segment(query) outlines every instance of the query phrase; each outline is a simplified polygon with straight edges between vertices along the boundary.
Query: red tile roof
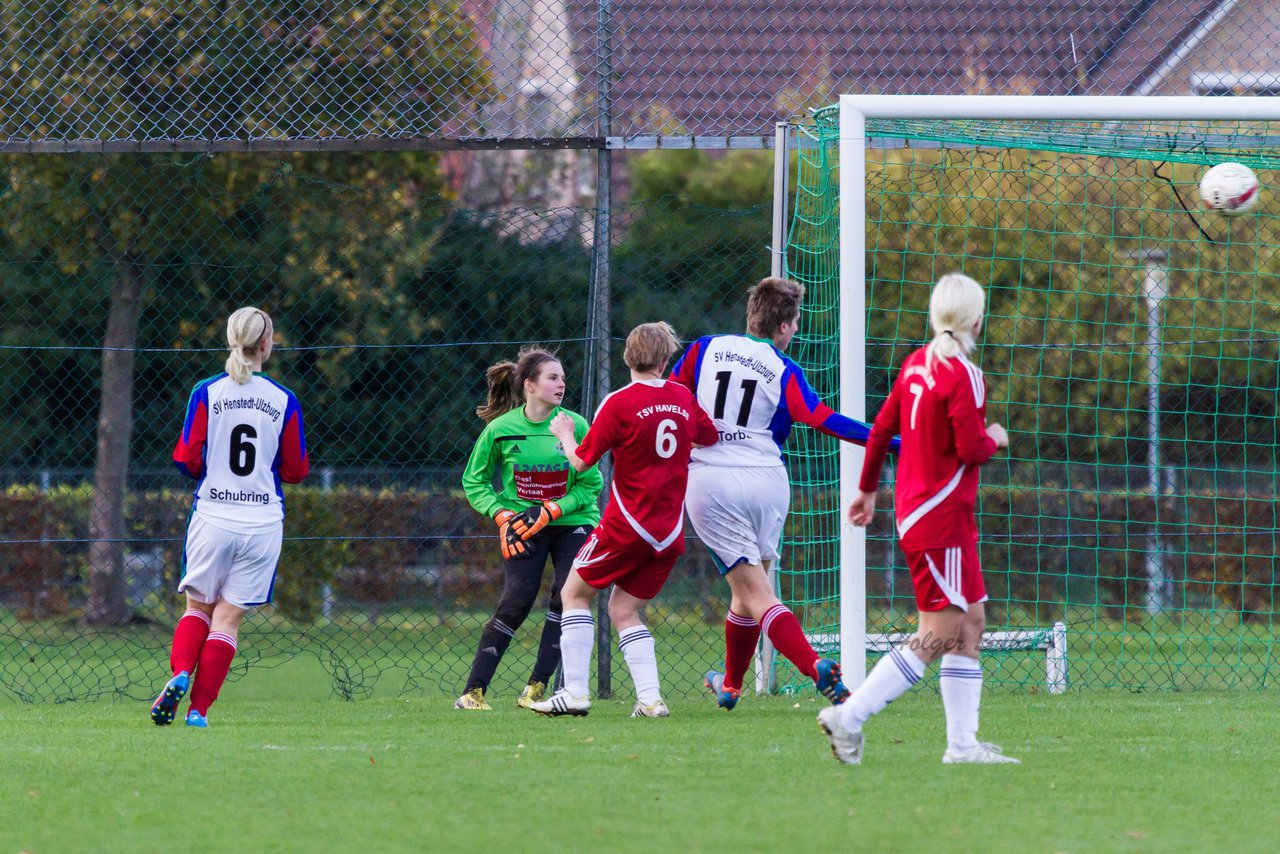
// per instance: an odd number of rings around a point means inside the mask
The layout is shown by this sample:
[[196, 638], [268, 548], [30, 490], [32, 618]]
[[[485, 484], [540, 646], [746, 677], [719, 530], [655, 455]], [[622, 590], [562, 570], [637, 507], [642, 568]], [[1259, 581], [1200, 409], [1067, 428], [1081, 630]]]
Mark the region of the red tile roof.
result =
[[[687, 133], [718, 135], [770, 133], [774, 121], [830, 101], [841, 91], [904, 93], [1018, 92], [1060, 94], [1082, 91], [1078, 82], [1085, 77], [1089, 93], [1127, 93], [1175, 48], [1194, 25], [1219, 4], [1202, 0], [1048, 0], [1039, 3], [1004, 0], [888, 0], [780, 2], [773, 0], [618, 0], [614, 4], [615, 135], [655, 132], [651, 116], [664, 112]], [[596, 4], [582, 0], [569, 0], [578, 64], [587, 92], [595, 89]]]

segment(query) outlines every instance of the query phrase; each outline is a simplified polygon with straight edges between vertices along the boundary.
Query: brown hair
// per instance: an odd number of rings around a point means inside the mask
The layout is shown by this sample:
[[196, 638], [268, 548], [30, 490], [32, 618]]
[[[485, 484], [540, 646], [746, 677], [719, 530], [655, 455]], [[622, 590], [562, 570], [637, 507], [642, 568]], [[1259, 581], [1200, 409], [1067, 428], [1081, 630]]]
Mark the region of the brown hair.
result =
[[665, 320], [638, 325], [627, 336], [624, 352], [624, 361], [629, 368], [637, 372], [662, 371], [679, 347], [679, 340], [674, 329]]
[[541, 347], [525, 347], [520, 350], [516, 361], [505, 360], [490, 366], [485, 373], [488, 384], [488, 398], [486, 404], [476, 409], [476, 414], [485, 421], [489, 422], [524, 403], [524, 383], [528, 380], [536, 380], [546, 362], [559, 361], [555, 354]]
[[781, 325], [796, 319], [805, 293], [804, 285], [794, 281], [775, 277], [766, 277], [748, 291], [747, 322], [747, 332], [759, 338], [771, 339], [778, 331]]

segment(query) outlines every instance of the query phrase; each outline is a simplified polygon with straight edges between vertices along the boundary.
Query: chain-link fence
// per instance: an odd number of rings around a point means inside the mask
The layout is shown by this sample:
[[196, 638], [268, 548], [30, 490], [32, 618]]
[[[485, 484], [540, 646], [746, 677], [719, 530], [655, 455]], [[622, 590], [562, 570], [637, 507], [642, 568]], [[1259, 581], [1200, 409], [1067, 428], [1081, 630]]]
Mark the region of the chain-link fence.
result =
[[[242, 661], [305, 650], [318, 652], [342, 694], [361, 696], [390, 668], [405, 687], [456, 691], [499, 582], [493, 536], [458, 494], [459, 470], [475, 434], [485, 366], [531, 342], [555, 345], [573, 378], [568, 404], [587, 412], [609, 386], [609, 346], [635, 322], [666, 317], [686, 336], [741, 327], [741, 288], [768, 270], [768, 155], [742, 151], [717, 160], [689, 150], [619, 155], [620, 149], [769, 149], [775, 122], [829, 103], [838, 92], [947, 93], [1272, 94], [1280, 83], [1268, 59], [1280, 39], [1268, 4], [1207, 2], [920, 3], [734, 0], [659, 3], [498, 0], [297, 3], [293, 2], [16, 0], [0, 9], [0, 289], [0, 395], [9, 410], [0, 426], [0, 687], [23, 698], [148, 694], [178, 606], [173, 591], [189, 494], [167, 462], [190, 385], [222, 365], [221, 323], [235, 306], [260, 303], [275, 315], [282, 344], [269, 369], [302, 397], [316, 473], [291, 493], [278, 603], [247, 626]], [[696, 543], [654, 614], [667, 680], [678, 692], [719, 655], [722, 589]], [[523, 629], [494, 686], [505, 693], [525, 674], [537, 626]]]
[[[8, 190], [0, 198], [0, 260], [6, 296], [0, 363], [0, 396], [10, 408], [0, 443], [1, 618], [0, 686], [21, 697], [65, 699], [99, 693], [147, 694], [181, 607], [176, 591], [191, 488], [168, 464], [192, 385], [222, 368], [226, 317], [240, 304], [262, 305], [274, 316], [280, 344], [266, 369], [301, 399], [314, 472], [304, 485], [287, 489], [286, 543], [273, 606], [246, 627], [245, 660], [307, 650], [320, 654], [342, 694], [366, 694], [384, 670], [398, 668], [401, 686], [458, 691], [501, 586], [500, 554], [491, 523], [471, 510], [460, 488], [460, 473], [482, 424], [473, 411], [485, 399], [485, 368], [531, 342], [555, 348], [571, 378], [567, 405], [582, 412], [589, 281], [591, 208], [463, 210], [436, 195], [428, 154], [226, 155], [213, 157], [172, 155], [12, 156], [2, 162]], [[768, 271], [761, 242], [770, 214], [763, 206], [723, 209], [687, 207], [674, 197], [656, 195], [615, 209], [613, 339], [638, 322], [671, 317], [688, 336], [741, 325], [743, 286]], [[651, 618], [669, 671], [699, 672], [717, 657], [722, 592], [702, 550], [693, 549]], [[497, 694], [527, 675], [526, 655], [543, 622], [537, 610], [498, 673]], [[767, 157], [751, 156], [762, 189], [768, 178]], [[113, 495], [118, 523], [94, 518]], [[674, 692], [696, 684], [691, 676], [673, 679]]]
[[523, 140], [512, 147], [536, 147], [535, 139], [591, 147], [653, 144], [654, 137], [693, 137], [700, 146], [726, 147], [730, 137], [767, 137], [775, 121], [826, 103], [838, 92], [1106, 94], [1273, 93], [1280, 84], [1269, 61], [1280, 28], [1265, 3], [1224, 3], [1217, 0], [1092, 0], [970, 3], [809, 0], [780, 4], [759, 0], [618, 0], [474, 0], [298, 3], [227, 0], [135, 0], [128, 2], [17, 0], [0, 12], [0, 140], [11, 150], [81, 150], [110, 144], [118, 150], [221, 147], [284, 147], [340, 140], [375, 147], [453, 146], [464, 140]]

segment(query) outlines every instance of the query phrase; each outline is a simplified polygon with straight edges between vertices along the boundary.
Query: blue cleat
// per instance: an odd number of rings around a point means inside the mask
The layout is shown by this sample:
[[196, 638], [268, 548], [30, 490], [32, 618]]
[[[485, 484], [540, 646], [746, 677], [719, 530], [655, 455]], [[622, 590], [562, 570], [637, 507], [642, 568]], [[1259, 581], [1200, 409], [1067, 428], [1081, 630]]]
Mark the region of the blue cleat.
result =
[[205, 716], [194, 710], [190, 710], [187, 715], [185, 722], [188, 727], [205, 728], [209, 726]]
[[708, 670], [705, 675], [705, 683], [707, 687], [716, 697], [717, 705], [727, 711], [733, 709], [740, 698], [741, 693], [740, 689], [724, 689], [724, 674], [714, 670]]
[[150, 718], [157, 726], [167, 726], [174, 721], [179, 703], [187, 692], [190, 682], [189, 675], [185, 670], [171, 678], [153, 704], [150, 710]]
[[815, 683], [818, 692], [830, 700], [833, 705], [841, 704], [850, 697], [850, 692], [842, 681], [840, 664], [834, 660], [824, 658], [818, 660], [816, 664], [817, 677]]

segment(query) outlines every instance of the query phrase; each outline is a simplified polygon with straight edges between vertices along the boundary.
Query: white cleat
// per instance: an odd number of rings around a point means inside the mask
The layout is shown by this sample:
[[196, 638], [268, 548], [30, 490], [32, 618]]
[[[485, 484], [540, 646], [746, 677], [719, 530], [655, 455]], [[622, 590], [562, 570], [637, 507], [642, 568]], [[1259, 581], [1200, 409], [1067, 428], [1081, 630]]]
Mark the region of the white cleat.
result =
[[830, 743], [832, 752], [836, 759], [845, 764], [858, 765], [862, 760], [864, 740], [861, 730], [850, 730], [844, 726], [840, 720], [840, 706], [830, 706], [821, 710], [817, 717], [819, 726], [827, 736]]
[[574, 697], [562, 688], [546, 700], [529, 704], [528, 708], [540, 714], [547, 716], [587, 716], [592, 705], [590, 699]]
[[661, 718], [668, 717], [670, 713], [668, 706], [660, 699], [652, 704], [646, 704], [637, 700], [632, 712], [631, 717], [636, 718], [646, 717], [653, 718]]
[[944, 764], [1021, 764], [1020, 760], [1004, 755], [1002, 748], [991, 743], [981, 742], [966, 750], [947, 749], [942, 760]]

